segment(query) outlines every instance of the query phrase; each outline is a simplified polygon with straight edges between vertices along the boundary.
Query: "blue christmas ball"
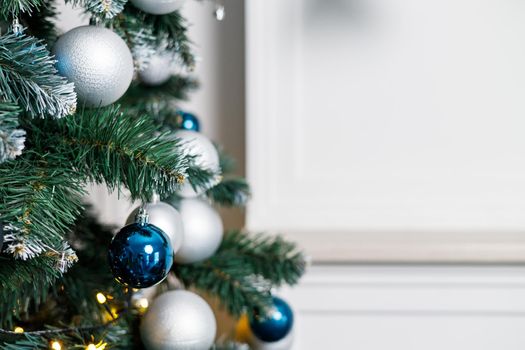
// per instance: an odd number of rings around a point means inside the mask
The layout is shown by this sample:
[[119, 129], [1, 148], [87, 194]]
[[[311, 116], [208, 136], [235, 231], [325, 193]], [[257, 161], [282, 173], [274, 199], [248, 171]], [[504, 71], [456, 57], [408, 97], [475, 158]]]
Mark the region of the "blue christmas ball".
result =
[[110, 245], [108, 255], [109, 264], [112, 272], [117, 281], [127, 286], [134, 288], [146, 288], [154, 285], [162, 281], [167, 275], [173, 263], [173, 250], [169, 238], [162, 230], [155, 226], [146, 222], [138, 222], [126, 226], [121, 229], [113, 239]]
[[254, 335], [260, 340], [266, 342], [273, 342], [281, 340], [288, 334], [289, 334], [293, 326], [293, 313], [289, 305], [283, 300], [277, 297], [273, 297], [273, 306], [269, 309], [267, 313], [263, 313], [255, 312], [253, 319], [250, 323], [250, 327]]
[[200, 130], [200, 126], [198, 118], [194, 115], [190, 113], [184, 112], [179, 112], [177, 116], [177, 126], [180, 128], [178, 129], [194, 131], [198, 132]]

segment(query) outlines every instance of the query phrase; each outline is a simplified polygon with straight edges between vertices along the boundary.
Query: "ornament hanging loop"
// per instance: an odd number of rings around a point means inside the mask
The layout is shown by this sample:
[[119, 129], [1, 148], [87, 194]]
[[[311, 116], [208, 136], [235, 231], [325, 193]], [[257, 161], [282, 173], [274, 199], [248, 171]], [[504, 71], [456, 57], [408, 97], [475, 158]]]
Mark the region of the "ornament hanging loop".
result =
[[160, 195], [156, 192], [155, 192], [152, 194], [151, 201], [153, 204], [158, 204], [156, 203], [160, 202]]
[[144, 206], [143, 206], [141, 207], [140, 207], [138, 212], [135, 218], [136, 223], [137, 223], [144, 226], [144, 225], [148, 224], [149, 220], [149, 215], [146, 210]]
[[19, 23], [19, 19], [17, 18], [15, 18], [12, 23], [11, 28], [12, 32], [16, 35], [18, 36], [23, 34], [23, 30], [24, 30], [23, 26]]
[[215, 0], [215, 8], [214, 13], [215, 17], [218, 21], [222, 21], [224, 19], [225, 15], [225, 0]]

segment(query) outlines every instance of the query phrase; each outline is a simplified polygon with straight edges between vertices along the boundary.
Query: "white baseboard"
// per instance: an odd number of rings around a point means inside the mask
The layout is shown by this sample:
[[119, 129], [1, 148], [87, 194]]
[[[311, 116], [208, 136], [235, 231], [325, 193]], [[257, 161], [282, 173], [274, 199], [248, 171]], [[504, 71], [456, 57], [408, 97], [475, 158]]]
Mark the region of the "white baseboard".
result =
[[383, 350], [443, 350], [521, 350], [525, 348], [525, 267], [497, 266], [411, 266], [313, 266], [298, 287], [280, 292], [293, 305], [297, 318], [294, 350], [328, 349]]

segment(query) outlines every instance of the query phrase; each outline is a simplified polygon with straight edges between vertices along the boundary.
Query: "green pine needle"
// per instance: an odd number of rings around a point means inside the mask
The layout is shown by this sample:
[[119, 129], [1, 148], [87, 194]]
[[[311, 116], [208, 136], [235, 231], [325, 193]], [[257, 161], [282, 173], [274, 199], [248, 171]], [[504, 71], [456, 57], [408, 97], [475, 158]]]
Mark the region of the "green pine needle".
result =
[[30, 116], [35, 117], [50, 116], [56, 118], [60, 118], [70, 114], [76, 109], [76, 94], [72, 83], [67, 83], [66, 78], [59, 76], [55, 66], [55, 61], [47, 49], [44, 43], [31, 36], [11, 34], [0, 35], [0, 99], [9, 100], [17, 103], [19, 107], [28, 112]]

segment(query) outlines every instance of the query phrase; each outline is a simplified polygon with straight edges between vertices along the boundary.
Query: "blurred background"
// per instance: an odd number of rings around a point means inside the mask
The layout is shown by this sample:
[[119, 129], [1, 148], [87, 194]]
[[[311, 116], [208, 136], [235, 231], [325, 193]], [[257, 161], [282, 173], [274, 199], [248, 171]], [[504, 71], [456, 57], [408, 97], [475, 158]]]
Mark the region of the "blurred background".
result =
[[[220, 22], [213, 17], [214, 2], [187, 1], [183, 11], [188, 18], [199, 61], [195, 72], [202, 86], [182, 107], [200, 117], [203, 132], [238, 160], [240, 175], [246, 173], [253, 189], [253, 199], [246, 212], [222, 211], [226, 228], [245, 227], [252, 231], [280, 232], [298, 242], [310, 256], [312, 264], [300, 286], [279, 292], [293, 305], [296, 315], [294, 349], [354, 349], [363, 350], [396, 349], [523, 349], [525, 345], [525, 137], [525, 64], [525, 3], [512, 0], [252, 0], [226, 0], [226, 17]], [[104, 219], [122, 225], [131, 207], [118, 206], [99, 188], [92, 189], [92, 198]], [[65, 29], [78, 24], [78, 14], [64, 8], [61, 21]]]

